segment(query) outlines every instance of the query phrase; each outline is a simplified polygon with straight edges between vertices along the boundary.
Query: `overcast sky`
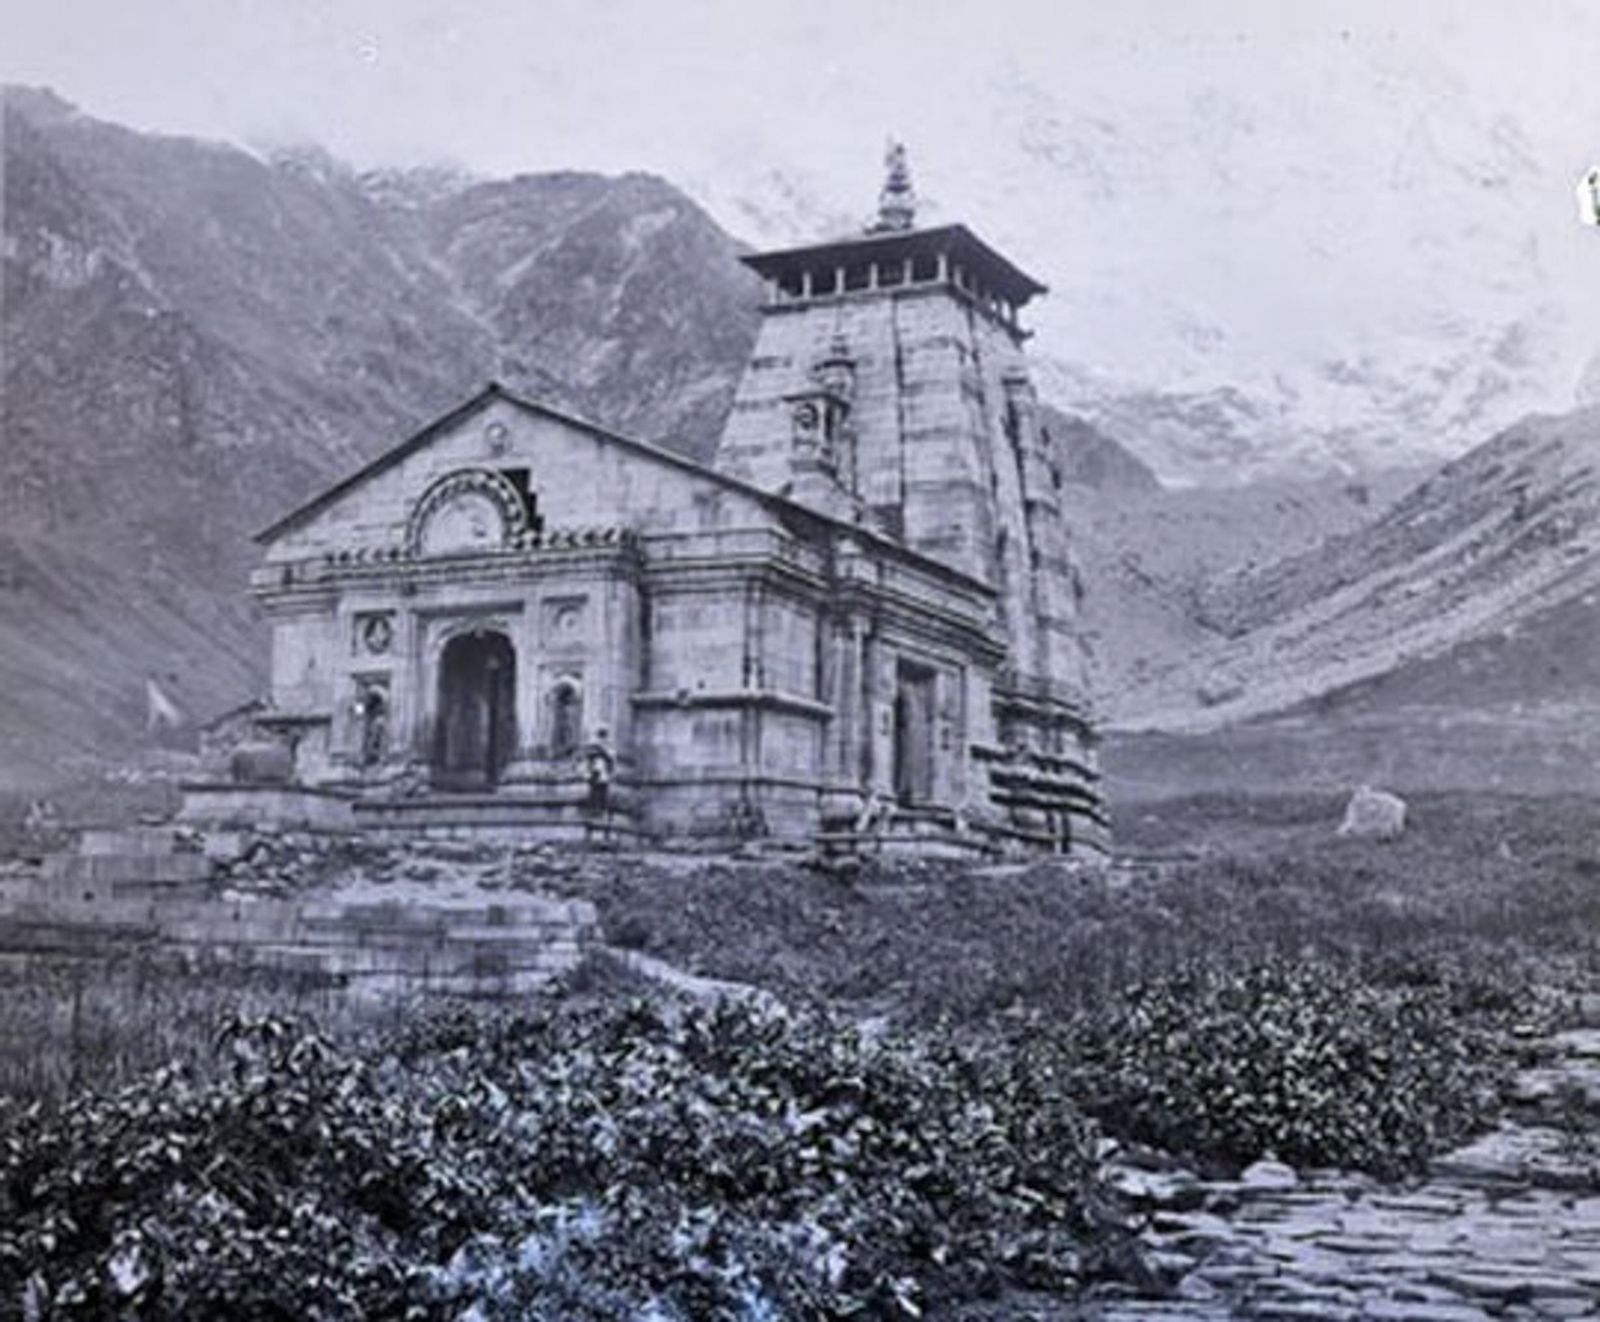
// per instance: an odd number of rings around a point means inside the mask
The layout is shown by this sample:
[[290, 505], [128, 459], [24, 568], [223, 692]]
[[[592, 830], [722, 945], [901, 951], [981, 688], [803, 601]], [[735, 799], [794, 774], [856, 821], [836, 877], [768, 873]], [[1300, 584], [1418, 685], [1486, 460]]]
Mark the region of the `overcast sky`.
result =
[[[1361, 346], [1405, 345], [1378, 355], [1401, 371], [1440, 355], [1477, 356], [1515, 319], [1550, 337], [1515, 350], [1550, 365], [1515, 404], [1563, 406], [1600, 335], [1593, 308], [1600, 233], [1579, 233], [1574, 183], [1600, 156], [1600, 0], [1221, 0], [802, 0], [1, 0], [0, 79], [50, 86], [94, 115], [143, 128], [265, 145], [313, 142], [358, 165], [449, 163], [492, 175], [560, 168], [655, 171], [688, 189], [735, 235], [757, 242], [797, 240], [871, 211], [887, 134], [907, 141], [927, 220], [965, 220], [1053, 287], [1055, 297], [1035, 313], [1043, 350], [1092, 368], [1208, 388], [1230, 381], [1273, 388], [1329, 423], [1354, 406], [1324, 395]], [[1285, 375], [1319, 363], [1310, 389]]]
[[491, 174], [552, 168], [651, 169], [691, 184], [750, 169], [753, 155], [819, 181], [846, 206], [875, 187], [881, 138], [892, 131], [912, 142], [919, 168], [941, 196], [964, 202], [955, 164], [991, 131], [994, 104], [1025, 87], [1078, 104], [1086, 91], [1119, 105], [1209, 86], [1277, 90], [1285, 60], [1321, 70], [1385, 63], [1401, 78], [1414, 66], [1455, 82], [1484, 106], [1511, 109], [1558, 150], [1588, 156], [1573, 130], [1585, 122], [1600, 138], [1600, 5], [1586, 0], [1460, 0], [1456, 3], [1142, 0], [803, 0], [233, 0], [7, 0], [0, 68], [6, 80], [48, 84], [92, 113], [140, 127], [250, 141], [315, 141], [360, 164], [454, 161]]

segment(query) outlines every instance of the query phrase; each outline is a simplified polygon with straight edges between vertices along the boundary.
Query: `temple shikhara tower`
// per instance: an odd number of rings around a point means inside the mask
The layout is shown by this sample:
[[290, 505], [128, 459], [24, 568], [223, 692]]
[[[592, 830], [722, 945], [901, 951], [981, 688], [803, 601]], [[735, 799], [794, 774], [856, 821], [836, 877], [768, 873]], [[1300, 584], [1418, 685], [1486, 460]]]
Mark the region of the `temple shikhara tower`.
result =
[[1077, 582], [1060, 501], [1061, 457], [1041, 419], [1025, 356], [1021, 309], [1045, 289], [961, 224], [919, 228], [904, 151], [893, 147], [876, 220], [861, 233], [742, 259], [768, 283], [759, 333], [710, 468], [493, 386], [268, 529], [252, 589], [273, 627], [272, 688], [250, 770], [191, 795], [192, 816], [267, 811], [390, 832], [428, 828], [533, 838], [606, 832], [667, 843], [758, 838], [909, 849], [1099, 852], [1105, 841], [1076, 617]]

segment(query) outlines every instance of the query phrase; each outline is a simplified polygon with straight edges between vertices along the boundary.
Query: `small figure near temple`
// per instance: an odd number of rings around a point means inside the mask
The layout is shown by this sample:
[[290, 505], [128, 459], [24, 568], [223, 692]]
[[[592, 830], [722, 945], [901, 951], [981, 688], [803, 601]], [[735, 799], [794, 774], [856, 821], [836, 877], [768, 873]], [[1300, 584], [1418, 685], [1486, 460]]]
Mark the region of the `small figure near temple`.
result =
[[608, 730], [601, 728], [585, 750], [584, 759], [586, 791], [584, 810], [589, 819], [599, 819], [605, 836], [609, 837], [611, 802], [611, 789], [616, 759], [610, 747]]

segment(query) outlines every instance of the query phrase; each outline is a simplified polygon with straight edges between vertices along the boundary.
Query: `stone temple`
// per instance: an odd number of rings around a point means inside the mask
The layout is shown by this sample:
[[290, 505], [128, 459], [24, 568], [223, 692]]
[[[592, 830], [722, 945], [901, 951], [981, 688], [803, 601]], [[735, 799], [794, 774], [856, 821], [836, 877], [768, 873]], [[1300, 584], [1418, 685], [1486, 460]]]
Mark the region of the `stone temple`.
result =
[[959, 223], [918, 229], [903, 151], [892, 149], [877, 221], [860, 234], [742, 259], [767, 281], [759, 335], [709, 467], [493, 385], [267, 529], [251, 588], [272, 629], [271, 695], [255, 721], [276, 744], [240, 750], [231, 783], [196, 791], [189, 815], [334, 816], [376, 831], [483, 831], [530, 839], [590, 834], [600, 816], [613, 838], [679, 843], [863, 841], [904, 848], [1099, 853], [1106, 841], [1076, 618], [1078, 587], [1060, 502], [1062, 455], [1040, 418], [1018, 313], [1043, 287]]

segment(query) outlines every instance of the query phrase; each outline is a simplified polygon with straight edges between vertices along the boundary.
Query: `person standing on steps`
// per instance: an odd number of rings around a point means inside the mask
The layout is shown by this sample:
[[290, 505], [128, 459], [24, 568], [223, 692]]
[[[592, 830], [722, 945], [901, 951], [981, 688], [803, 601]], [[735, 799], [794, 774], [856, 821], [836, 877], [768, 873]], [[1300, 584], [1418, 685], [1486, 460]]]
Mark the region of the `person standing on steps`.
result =
[[585, 751], [586, 794], [584, 808], [586, 819], [586, 836], [591, 834], [594, 820], [599, 820], [602, 828], [602, 840], [610, 841], [610, 788], [616, 759], [610, 748], [608, 730], [602, 727], [597, 732]]

